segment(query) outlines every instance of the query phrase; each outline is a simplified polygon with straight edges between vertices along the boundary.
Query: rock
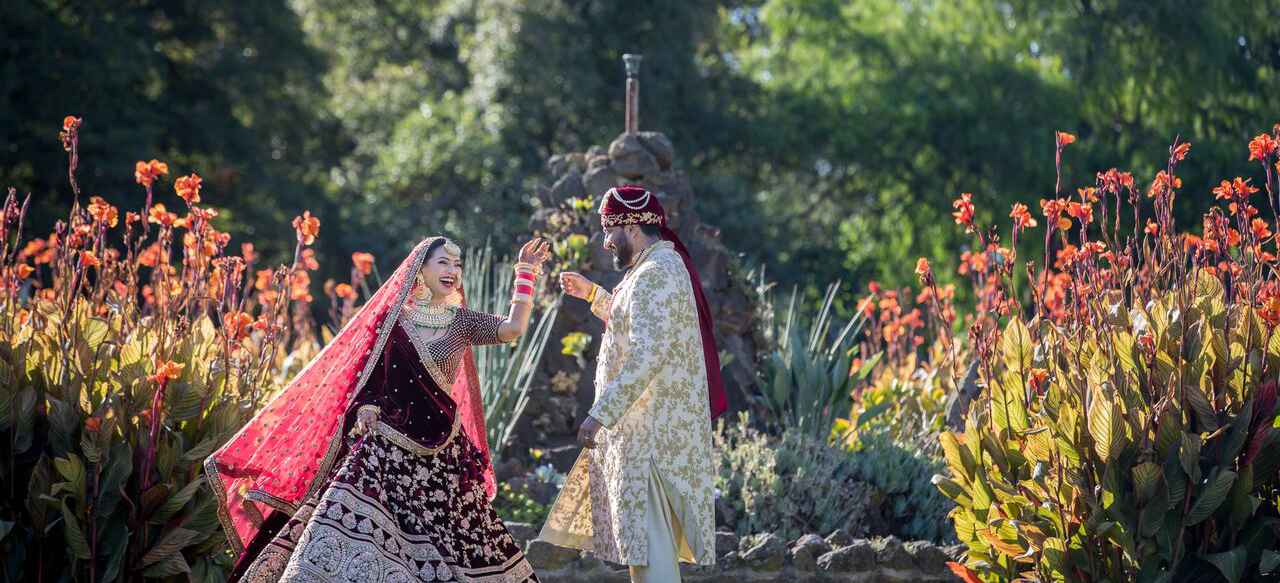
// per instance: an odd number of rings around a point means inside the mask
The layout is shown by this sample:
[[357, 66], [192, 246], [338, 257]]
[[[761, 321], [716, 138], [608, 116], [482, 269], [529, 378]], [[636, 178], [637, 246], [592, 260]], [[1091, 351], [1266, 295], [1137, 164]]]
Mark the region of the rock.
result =
[[582, 448], [574, 444], [557, 447], [544, 451], [543, 463], [550, 463], [558, 472], [567, 473], [572, 467], [582, 452]]
[[739, 541], [739, 548], [742, 552], [741, 556], [744, 563], [758, 571], [775, 571], [780, 570], [785, 566], [787, 549], [784, 540], [780, 537], [772, 533], [765, 533], [745, 537]]
[[546, 171], [553, 176], [560, 176], [570, 167], [569, 155], [564, 155], [558, 154], [550, 157], [546, 163]]
[[854, 542], [854, 538], [841, 529], [836, 529], [825, 538], [825, 542], [834, 549], [852, 544]]
[[590, 167], [583, 178], [583, 186], [586, 193], [594, 196], [598, 196], [618, 185], [618, 176], [609, 165]]
[[571, 168], [553, 184], [549, 194], [551, 200], [556, 201], [561, 201], [576, 197], [582, 197], [585, 193], [583, 182], [583, 175], [575, 168]]
[[585, 154], [586, 159], [590, 160], [591, 159], [598, 156], [603, 156], [607, 157], [608, 153], [607, 149], [601, 146], [597, 145], [590, 146]]
[[874, 568], [876, 564], [876, 552], [872, 548], [869, 541], [860, 539], [855, 541], [851, 545], [842, 546], [823, 555], [818, 558], [817, 564], [820, 571], [842, 573], [852, 573], [865, 571]]
[[739, 538], [735, 533], [726, 531], [719, 531], [715, 533], [715, 553], [716, 557], [722, 557], [729, 553], [737, 550], [739, 546]]
[[654, 157], [661, 171], [667, 171], [671, 168], [674, 158], [674, 148], [668, 137], [659, 132], [645, 131], [637, 134], [641, 143]]
[[915, 568], [927, 574], [939, 573], [947, 571], [946, 563], [952, 559], [942, 549], [928, 541], [912, 541], [904, 545], [906, 552], [912, 557]]
[[830, 551], [831, 547], [826, 541], [816, 534], [807, 534], [798, 539], [791, 547], [789, 551], [792, 565], [798, 570], [810, 572], [817, 570], [817, 559]]
[[532, 566], [539, 571], [553, 571], [558, 570], [577, 560], [580, 555], [579, 551], [558, 546], [539, 540], [533, 540], [528, 543], [525, 551], [526, 557]]
[[717, 526], [730, 529], [734, 528], [737, 522], [737, 513], [733, 506], [729, 501], [722, 497], [717, 497], [714, 504], [715, 517], [715, 522]]
[[609, 146], [609, 157], [612, 162], [611, 167], [622, 177], [633, 180], [638, 180], [647, 175], [659, 173], [660, 169], [656, 158], [641, 142], [638, 136], [634, 134], [623, 134], [614, 140]]
[[718, 557], [716, 563], [720, 570], [725, 571], [736, 569], [743, 564], [742, 558], [737, 551], [731, 551], [720, 557]]
[[539, 528], [534, 525], [528, 523], [512, 522], [504, 522], [508, 531], [515, 540], [518, 546], [524, 547], [528, 541], [535, 539], [539, 533]]
[[890, 536], [871, 541], [871, 547], [875, 552], [876, 564], [888, 567], [895, 569], [908, 570], [915, 568], [914, 560], [904, 547], [901, 540], [894, 536]]

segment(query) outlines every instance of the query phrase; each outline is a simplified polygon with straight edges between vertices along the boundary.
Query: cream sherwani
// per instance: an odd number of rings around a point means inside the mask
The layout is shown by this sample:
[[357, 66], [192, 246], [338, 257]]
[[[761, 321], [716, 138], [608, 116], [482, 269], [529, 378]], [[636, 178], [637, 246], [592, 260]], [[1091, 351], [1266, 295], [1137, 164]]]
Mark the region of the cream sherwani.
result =
[[570, 472], [539, 537], [553, 544], [592, 551], [601, 559], [628, 565], [649, 565], [649, 526], [660, 513], [652, 505], [666, 503], [679, 560], [705, 565], [714, 564], [714, 518], [713, 483], [715, 470], [706, 371], [696, 305], [687, 269], [670, 242], [660, 241], [646, 249], [611, 295], [601, 291], [592, 306], [593, 312], [607, 321], [595, 375], [596, 398], [589, 414], [604, 426], [597, 434], [595, 449], [584, 450]]

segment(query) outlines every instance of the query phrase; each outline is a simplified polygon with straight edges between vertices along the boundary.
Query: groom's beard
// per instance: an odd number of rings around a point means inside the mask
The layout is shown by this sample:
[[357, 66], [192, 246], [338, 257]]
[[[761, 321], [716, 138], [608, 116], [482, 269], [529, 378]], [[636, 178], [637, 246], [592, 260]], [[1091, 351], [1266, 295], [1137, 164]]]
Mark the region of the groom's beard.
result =
[[619, 244], [615, 245], [612, 251], [614, 256], [613, 263], [616, 270], [625, 270], [630, 266], [634, 258], [634, 251], [629, 241], [624, 238]]

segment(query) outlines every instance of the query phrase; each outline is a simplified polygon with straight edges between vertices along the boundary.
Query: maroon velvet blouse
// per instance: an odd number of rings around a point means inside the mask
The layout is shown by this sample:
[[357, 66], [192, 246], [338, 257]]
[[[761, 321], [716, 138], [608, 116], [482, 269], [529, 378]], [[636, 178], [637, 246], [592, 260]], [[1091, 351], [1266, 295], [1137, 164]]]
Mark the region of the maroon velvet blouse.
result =
[[379, 420], [424, 447], [433, 448], [442, 445], [452, 432], [456, 410], [450, 391], [460, 365], [463, 351], [469, 345], [499, 344], [498, 328], [505, 318], [460, 308], [443, 335], [429, 341], [419, 339], [415, 324], [402, 317], [390, 333], [386, 344], [370, 377], [346, 413], [345, 432], [353, 428], [359, 407], [372, 404], [380, 408]]

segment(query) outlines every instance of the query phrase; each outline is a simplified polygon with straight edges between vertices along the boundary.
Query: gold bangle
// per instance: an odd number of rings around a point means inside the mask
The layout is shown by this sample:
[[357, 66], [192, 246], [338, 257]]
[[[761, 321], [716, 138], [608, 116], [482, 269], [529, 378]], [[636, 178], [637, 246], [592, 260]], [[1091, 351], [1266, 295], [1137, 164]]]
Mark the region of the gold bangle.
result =
[[593, 303], [598, 293], [599, 286], [595, 284], [592, 284], [592, 287], [586, 299], [587, 303]]

